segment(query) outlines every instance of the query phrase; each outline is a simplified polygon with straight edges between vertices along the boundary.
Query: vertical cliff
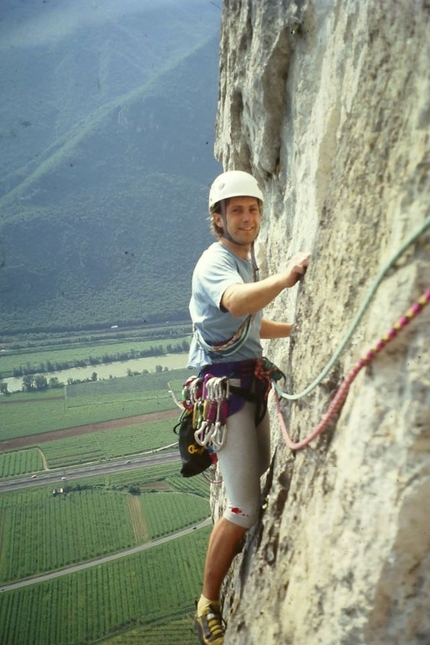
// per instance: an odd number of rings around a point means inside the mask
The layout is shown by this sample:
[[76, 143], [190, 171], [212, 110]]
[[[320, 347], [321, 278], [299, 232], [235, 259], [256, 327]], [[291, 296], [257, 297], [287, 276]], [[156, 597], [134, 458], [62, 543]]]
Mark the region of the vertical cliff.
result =
[[[255, 174], [267, 195], [257, 256], [263, 276], [285, 268], [289, 257], [298, 250], [311, 250], [313, 261], [302, 284], [281, 295], [265, 313], [270, 318], [296, 321], [292, 338], [267, 344], [265, 353], [287, 373], [286, 391], [299, 392], [312, 382], [331, 358], [367, 296], [377, 274], [407, 239], [430, 216], [430, 2], [423, 0], [224, 0], [220, 57], [220, 84], [216, 155], [226, 169], [243, 169]], [[311, 447], [293, 454], [284, 444], [271, 399], [273, 460], [266, 484], [267, 502], [260, 521], [226, 586], [224, 607], [228, 625], [226, 645], [421, 645], [430, 643], [430, 316], [429, 306], [356, 377], [340, 415]], [[292, 437], [303, 438], [319, 423], [343, 378], [359, 357], [380, 339], [430, 284], [430, 234], [428, 228], [405, 252], [382, 281], [350, 342], [321, 384], [300, 400], [281, 404]]]

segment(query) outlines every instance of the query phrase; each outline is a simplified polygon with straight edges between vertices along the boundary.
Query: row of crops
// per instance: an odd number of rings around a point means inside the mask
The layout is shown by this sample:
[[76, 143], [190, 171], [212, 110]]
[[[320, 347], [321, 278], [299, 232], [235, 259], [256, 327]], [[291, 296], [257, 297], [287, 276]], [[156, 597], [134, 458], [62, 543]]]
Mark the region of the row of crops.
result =
[[132, 377], [115, 378], [107, 380], [100, 380], [93, 382], [68, 385], [66, 396], [70, 405], [73, 405], [73, 398], [89, 397], [94, 401], [100, 396], [105, 397], [109, 395], [125, 394], [129, 395], [135, 393], [148, 393], [166, 390], [167, 381], [171, 382], [173, 387], [178, 387], [179, 392], [183, 382], [190, 374], [187, 369], [178, 369], [165, 372], [136, 375]]
[[[197, 524], [209, 515], [209, 484], [202, 478], [184, 479], [179, 474], [179, 463], [101, 475], [63, 483], [66, 493], [52, 495], [52, 489], [45, 486], [0, 494], [0, 581], [3, 585], [116, 552]], [[141, 552], [54, 579], [0, 592], [0, 643], [7, 645], [73, 644], [94, 642], [121, 632], [120, 641], [126, 628], [139, 629], [138, 643], [191, 645], [196, 640], [184, 615], [193, 611], [193, 600], [199, 594], [209, 527]], [[42, 396], [34, 401], [19, 395], [25, 404], [0, 405], [3, 439], [5, 432], [11, 437], [76, 426], [175, 407], [165, 388], [166, 374], [157, 375], [143, 393], [134, 377], [120, 379], [122, 392], [99, 385], [91, 394], [80, 386], [66, 399], [47, 400]], [[154, 449], [174, 442], [173, 419], [136, 425], [39, 444], [40, 448], [0, 453], [0, 477], [40, 471], [43, 467], [42, 449], [49, 467], [62, 467], [89, 460], [104, 460]], [[180, 392], [183, 376], [168, 372], [175, 392]]]
[[0, 452], [0, 478], [8, 478], [18, 475], [41, 472], [44, 468], [43, 455], [46, 460], [47, 467], [53, 469], [91, 462], [119, 458], [157, 449], [162, 446], [174, 444], [178, 439], [171, 430], [177, 418], [173, 416], [171, 420], [161, 420], [130, 425], [123, 428], [79, 435], [40, 443], [40, 448], [27, 449], [18, 451]]
[[[181, 493], [170, 493], [160, 492], [156, 494], [145, 494], [140, 496], [142, 510], [151, 540], [172, 533], [172, 524], [176, 530], [186, 527], [208, 517], [210, 513], [209, 505], [207, 501], [199, 497]], [[162, 513], [159, 512], [161, 507]]]
[[196, 523], [208, 517], [210, 511], [207, 499], [187, 493], [177, 492], [144, 492], [138, 496], [139, 504], [129, 505], [130, 493], [94, 487], [86, 490], [75, 490], [54, 496], [47, 488], [27, 490], [23, 492], [3, 494], [0, 498], [0, 507], [3, 537], [0, 554], [0, 582], [4, 583], [29, 577], [128, 548], [142, 542], [141, 536], [137, 541], [133, 526], [143, 522], [147, 529], [148, 540], [161, 537]]
[[174, 370], [163, 373], [120, 378], [66, 387], [62, 397], [55, 396], [51, 398], [34, 393], [31, 398], [18, 394], [13, 394], [0, 400], [1, 434], [2, 441], [24, 436], [30, 436], [44, 432], [49, 432], [61, 429], [117, 419], [176, 408], [168, 391], [167, 381], [171, 382], [175, 392], [180, 393], [184, 377], [189, 374], [187, 370]]
[[110, 637], [99, 642], [99, 645], [158, 645], [162, 644], [171, 645], [175, 645], [179, 643], [182, 645], [196, 645], [196, 636], [193, 629], [194, 613], [191, 613], [185, 617], [159, 624], [136, 627], [123, 631], [117, 636]]
[[18, 451], [0, 453], [0, 478], [5, 478], [24, 474], [37, 472], [43, 470], [43, 460], [41, 452], [38, 449], [35, 448]]
[[1, 552], [0, 581], [3, 583], [28, 577], [119, 550], [133, 545], [133, 533], [125, 495], [113, 492], [104, 494], [102, 490], [95, 489], [54, 496], [49, 488], [27, 490], [17, 496], [13, 493], [4, 494], [0, 497], [3, 525], [3, 540]]
[[140, 423], [122, 428], [77, 436], [58, 441], [44, 442], [41, 446], [49, 467], [54, 468], [62, 467], [73, 464], [103, 459], [112, 459], [140, 453], [152, 450], [174, 443], [177, 439], [172, 430], [175, 419], [170, 420], [158, 421]]
[[[0, 642], [4, 645], [40, 645], [45, 642], [66, 645], [92, 642], [121, 628], [138, 624], [153, 624], [160, 621], [170, 622], [171, 616], [185, 614], [193, 610], [193, 599], [200, 591], [204, 557], [209, 529], [196, 530], [190, 534], [146, 551], [49, 581], [0, 594]], [[166, 631], [165, 637], [151, 644], [177, 645], [179, 637], [170, 631]]]
[[159, 391], [158, 396], [145, 396], [141, 393], [133, 399], [123, 399], [120, 395], [103, 397], [89, 403], [88, 399], [82, 400], [82, 405], [78, 405], [80, 399], [76, 399], [76, 405], [69, 407], [64, 399], [58, 399], [51, 400], [41, 399], [21, 405], [8, 405], [0, 402], [1, 430], [1, 440], [8, 440], [23, 436], [30, 436], [45, 432], [50, 432], [66, 428], [78, 426], [154, 412], [173, 409], [174, 405], [167, 391]]

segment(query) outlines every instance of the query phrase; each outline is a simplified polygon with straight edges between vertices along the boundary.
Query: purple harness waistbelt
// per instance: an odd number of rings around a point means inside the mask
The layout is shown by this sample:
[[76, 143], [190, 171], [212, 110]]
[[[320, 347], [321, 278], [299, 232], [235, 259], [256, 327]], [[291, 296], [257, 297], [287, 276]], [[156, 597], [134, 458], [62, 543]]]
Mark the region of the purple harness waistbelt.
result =
[[236, 379], [240, 381], [240, 386], [230, 385], [230, 395], [228, 399], [228, 410], [227, 417], [239, 412], [243, 407], [246, 401], [252, 401], [257, 404], [256, 415], [256, 425], [260, 423], [266, 412], [266, 401], [267, 399], [266, 388], [260, 377], [256, 372], [260, 359], [250, 359], [250, 360], [222, 363], [217, 363], [204, 366], [201, 370], [199, 375], [201, 378], [214, 377], [225, 377], [229, 379]]

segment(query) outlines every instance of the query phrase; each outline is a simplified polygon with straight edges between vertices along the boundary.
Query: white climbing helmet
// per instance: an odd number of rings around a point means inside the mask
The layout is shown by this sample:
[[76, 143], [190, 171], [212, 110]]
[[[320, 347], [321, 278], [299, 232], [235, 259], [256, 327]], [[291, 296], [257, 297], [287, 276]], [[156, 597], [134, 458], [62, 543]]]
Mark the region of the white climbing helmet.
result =
[[218, 176], [212, 184], [209, 195], [209, 210], [219, 201], [233, 197], [255, 197], [263, 203], [263, 195], [255, 178], [247, 172], [234, 170], [225, 172]]

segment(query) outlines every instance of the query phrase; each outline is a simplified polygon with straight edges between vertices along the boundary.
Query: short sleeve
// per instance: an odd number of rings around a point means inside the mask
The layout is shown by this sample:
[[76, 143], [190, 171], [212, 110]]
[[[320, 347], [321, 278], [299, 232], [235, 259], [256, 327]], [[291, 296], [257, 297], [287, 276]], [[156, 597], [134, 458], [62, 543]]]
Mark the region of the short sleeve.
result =
[[221, 303], [222, 297], [227, 288], [234, 284], [239, 284], [245, 282], [240, 274], [234, 258], [229, 255], [215, 255], [211, 260], [210, 264], [203, 267], [197, 266], [193, 282], [193, 288], [194, 292], [204, 295], [206, 302], [210, 302], [215, 308], [221, 309]]

